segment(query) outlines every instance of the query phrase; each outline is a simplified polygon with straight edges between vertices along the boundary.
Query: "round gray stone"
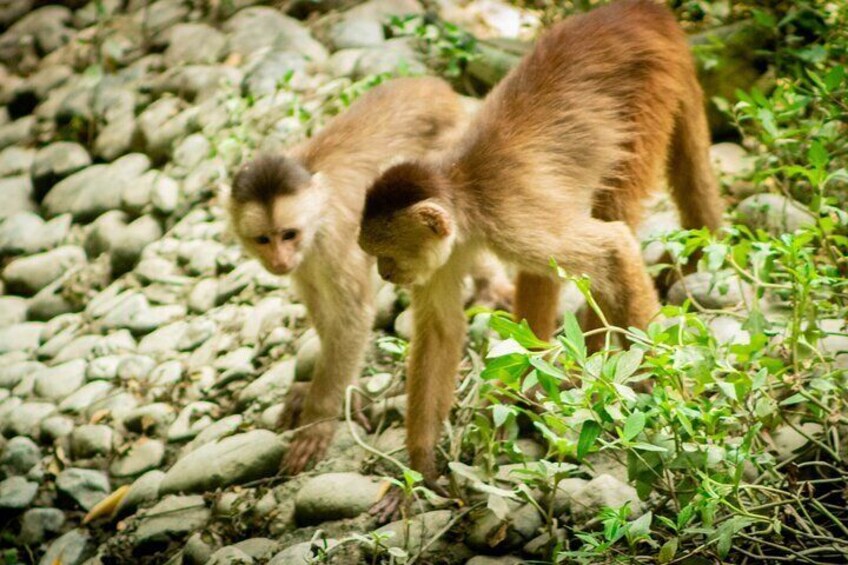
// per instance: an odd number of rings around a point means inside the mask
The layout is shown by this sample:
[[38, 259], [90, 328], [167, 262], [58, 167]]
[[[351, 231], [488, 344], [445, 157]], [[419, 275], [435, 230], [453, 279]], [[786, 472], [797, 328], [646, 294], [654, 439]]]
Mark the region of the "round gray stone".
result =
[[0, 482], [0, 509], [17, 510], [28, 507], [34, 499], [38, 490], [38, 483], [27, 481], [26, 478], [19, 476], [14, 476]]
[[87, 511], [93, 507], [110, 493], [110, 487], [108, 478], [104, 473], [93, 470], [77, 468], [66, 468], [56, 478], [57, 491], [70, 499]]

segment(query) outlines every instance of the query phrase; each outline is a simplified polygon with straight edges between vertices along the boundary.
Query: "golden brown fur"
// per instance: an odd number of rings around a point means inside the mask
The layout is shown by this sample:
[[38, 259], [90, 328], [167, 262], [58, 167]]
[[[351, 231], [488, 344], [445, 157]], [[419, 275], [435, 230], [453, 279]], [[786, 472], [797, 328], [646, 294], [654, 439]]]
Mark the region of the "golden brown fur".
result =
[[287, 156], [264, 156], [245, 165], [235, 178], [228, 205], [233, 230], [248, 251], [259, 258], [267, 269], [280, 275], [289, 271], [321, 339], [321, 351], [309, 389], [295, 388], [287, 400], [282, 425], [301, 428], [293, 440], [283, 467], [296, 474], [312, 460], [322, 456], [333, 434], [346, 387], [360, 371], [374, 316], [372, 284], [369, 277], [374, 262], [355, 243], [367, 186], [392, 160], [421, 158], [444, 147], [467, 123], [469, 109], [445, 82], [435, 78], [395, 79], [371, 90], [309, 140], [291, 150]]
[[452, 401], [456, 370], [460, 360], [465, 322], [457, 285], [471, 257], [485, 247], [520, 268], [515, 304], [516, 318], [526, 318], [541, 337], [548, 338], [557, 326], [553, 316], [559, 284], [552, 278], [551, 257], [569, 273], [589, 275], [595, 295], [612, 325], [644, 327], [660, 307], [631, 228], [641, 220], [641, 200], [657, 183], [666, 165], [685, 227], [718, 227], [722, 207], [708, 161], [708, 136], [700, 92], [684, 35], [669, 10], [646, 0], [625, 0], [559, 23], [540, 39], [533, 52], [492, 91], [479, 114], [453, 149], [440, 158], [403, 164], [388, 170], [368, 191], [360, 238], [361, 246], [389, 268], [392, 280], [413, 285], [414, 335], [409, 359], [407, 443], [413, 466], [432, 482], [437, 476], [433, 449]]

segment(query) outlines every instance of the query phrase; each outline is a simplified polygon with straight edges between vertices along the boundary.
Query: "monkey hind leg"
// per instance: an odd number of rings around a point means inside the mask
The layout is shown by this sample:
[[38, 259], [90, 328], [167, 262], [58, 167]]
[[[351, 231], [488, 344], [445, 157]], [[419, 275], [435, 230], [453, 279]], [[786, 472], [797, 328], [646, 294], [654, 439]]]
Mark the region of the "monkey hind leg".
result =
[[713, 231], [720, 227], [723, 206], [716, 179], [711, 165], [709, 152], [710, 138], [701, 88], [693, 74], [690, 80], [686, 92], [681, 101], [671, 140], [667, 168], [667, 173], [672, 195], [680, 213], [682, 226], [687, 229], [695, 229], [706, 227]]
[[561, 284], [550, 276], [532, 274], [521, 270], [516, 281], [513, 313], [516, 321], [526, 320], [537, 337], [544, 340], [549, 340], [553, 335], [557, 327], [557, 311]]
[[[720, 226], [724, 206], [719, 191], [718, 184], [711, 165], [709, 152], [710, 138], [701, 88], [693, 75], [680, 104], [669, 148], [667, 166], [667, 177], [673, 199], [679, 211], [682, 227], [686, 229], [699, 229], [705, 227], [715, 232]], [[656, 281], [657, 288], [663, 296], [678, 278], [676, 272], [670, 269], [660, 274]], [[683, 269], [684, 275], [693, 272], [698, 258], [696, 254]], [[666, 253], [661, 262], [673, 263], [671, 256]]]

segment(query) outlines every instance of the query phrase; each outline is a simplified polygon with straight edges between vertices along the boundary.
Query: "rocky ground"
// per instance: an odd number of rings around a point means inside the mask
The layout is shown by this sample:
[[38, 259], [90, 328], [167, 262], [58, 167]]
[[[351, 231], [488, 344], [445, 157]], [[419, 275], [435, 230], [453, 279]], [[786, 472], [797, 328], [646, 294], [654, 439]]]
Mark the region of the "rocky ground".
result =
[[[0, 17], [0, 181], [0, 256], [3, 265], [0, 295], [0, 547], [7, 548], [6, 560], [57, 565], [143, 562], [296, 564], [316, 557], [351, 564], [381, 551], [453, 562], [516, 563], [545, 543], [541, 516], [531, 503], [468, 513], [451, 504], [430, 504], [406, 526], [402, 521], [379, 529], [365, 511], [381, 497], [397, 469], [358, 445], [355, 436], [380, 451], [403, 459], [401, 370], [384, 335], [408, 336], [406, 298], [389, 285], [381, 286], [375, 344], [362, 386], [379, 400], [368, 411], [377, 431], [369, 435], [357, 425], [342, 425], [326, 459], [310, 471], [291, 479], [276, 474], [289, 437], [274, 430], [284, 395], [293, 382], [307, 380], [319, 345], [286, 278], [272, 277], [243, 255], [229, 235], [214, 193], [256, 147], [278, 148], [302, 137], [370, 77], [402, 67], [405, 72], [425, 72], [423, 58], [407, 38], [386, 39], [384, 24], [389, 15], [422, 12], [416, 0], [370, 0], [344, 12], [313, 13], [306, 22], [250, 0], [212, 2], [115, 0], [38, 7], [26, 0], [2, 3]], [[637, 499], [620, 466], [600, 461], [585, 477], [562, 482], [554, 510], [572, 520], [590, 520], [600, 507]], [[778, 232], [813, 221], [805, 210], [774, 195], [751, 195], [745, 183], [730, 183], [740, 213], [749, 222]], [[690, 294], [709, 309], [733, 308], [752, 297], [738, 279], [721, 286], [698, 274], [672, 289], [669, 300], [680, 303]], [[741, 146], [722, 143], [713, 149], [727, 180], [750, 165]], [[672, 208], [661, 198], [640, 234], [646, 239], [676, 226]], [[725, 341], [746, 339], [735, 317], [712, 316], [713, 330]], [[503, 6], [489, 26], [500, 33], [523, 33], [516, 14]], [[542, 447], [531, 438], [520, 440], [528, 462], [542, 457]], [[474, 486], [474, 471], [455, 464], [456, 480]], [[646, 245], [646, 260], [656, 262], [661, 249]], [[503, 465], [500, 475], [505, 486], [516, 480]], [[565, 307], [579, 307], [571, 293]], [[478, 10], [468, 20], [490, 16]], [[481, 557], [492, 552], [516, 557]]]

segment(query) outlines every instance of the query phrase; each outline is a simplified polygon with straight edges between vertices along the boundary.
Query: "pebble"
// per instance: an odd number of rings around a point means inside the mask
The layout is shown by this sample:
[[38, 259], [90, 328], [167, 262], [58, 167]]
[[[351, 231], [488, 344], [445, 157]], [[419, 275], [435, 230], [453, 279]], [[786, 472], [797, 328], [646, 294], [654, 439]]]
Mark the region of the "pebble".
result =
[[110, 454], [112, 450], [114, 433], [111, 427], [104, 425], [82, 425], [73, 430], [71, 437], [71, 451], [74, 457], [83, 459], [98, 456]]
[[131, 484], [129, 489], [119, 503], [116, 509], [116, 515], [121, 516], [129, 514], [134, 511], [139, 507], [158, 500], [159, 498], [159, 486], [166, 473], [159, 470], [152, 470], [145, 473], [139, 477]]
[[701, 306], [708, 309], [715, 309], [732, 308], [744, 303], [749, 303], [753, 298], [753, 290], [750, 285], [729, 272], [712, 273], [706, 272], [698, 272], [686, 276], [672, 285], [668, 292], [668, 301], [673, 304], [680, 305], [688, 298], [687, 291], [691, 294], [694, 300]]
[[75, 246], [64, 246], [45, 252], [20, 258], [11, 262], [3, 271], [3, 280], [9, 292], [20, 294], [27, 296], [32, 296], [70, 270], [86, 263], [86, 256], [83, 249]]
[[77, 221], [85, 222], [93, 220], [103, 213], [120, 208], [122, 194], [124, 187], [134, 182], [150, 168], [150, 160], [146, 155], [135, 153], [122, 156], [107, 166], [101, 164], [89, 166], [69, 176], [54, 186], [45, 197], [43, 203], [46, 214], [50, 217], [69, 212]]
[[41, 200], [45, 196], [52, 186], [66, 177], [90, 165], [91, 158], [83, 146], [73, 142], [55, 142], [40, 149], [35, 155], [30, 172], [35, 193], [36, 199]]
[[74, 429], [74, 422], [70, 417], [56, 415], [45, 418], [41, 423], [40, 428], [41, 436], [47, 441], [53, 441], [70, 435]]
[[176, 411], [172, 405], [165, 403], [155, 403], [137, 408], [128, 413], [123, 421], [123, 425], [132, 432], [146, 434], [160, 437], [165, 435], [169, 426], [173, 422], [176, 417]]
[[369, 477], [354, 473], [325, 473], [309, 480], [298, 491], [295, 501], [295, 519], [300, 526], [316, 524], [321, 522], [354, 517], [366, 511], [378, 502], [387, 489], [386, 481], [373, 477]]
[[100, 501], [111, 492], [108, 478], [104, 473], [94, 470], [78, 468], [68, 468], [59, 473], [56, 479], [57, 491], [67, 497], [87, 511]]
[[102, 381], [94, 381], [83, 386], [63, 399], [58, 406], [59, 410], [64, 413], [81, 414], [87, 408], [96, 402], [106, 398], [114, 389], [114, 385], [108, 382]]
[[43, 324], [39, 322], [22, 322], [24, 323], [14, 324], [0, 329], [0, 354], [16, 351], [29, 351], [34, 350], [39, 346], [41, 333]]
[[587, 483], [580, 489], [573, 493], [569, 507], [571, 514], [578, 523], [593, 519], [604, 507], [619, 508], [628, 502], [630, 510], [629, 515], [631, 519], [640, 517], [643, 512], [643, 504], [638, 497], [635, 488], [607, 474], [601, 474]]
[[141, 547], [154, 548], [167, 544], [170, 540], [182, 538], [187, 534], [204, 526], [211, 516], [211, 511], [207, 508], [202, 495], [190, 496], [167, 496], [160, 502], [152, 507], [140, 518], [133, 537], [134, 545]]
[[815, 225], [816, 220], [812, 213], [802, 205], [779, 194], [761, 193], [747, 197], [739, 203], [736, 209], [736, 214], [741, 222], [752, 229], [761, 228], [774, 235], [788, 232], [792, 233], [801, 228]]
[[257, 402], [263, 407], [282, 400], [294, 381], [296, 360], [288, 359], [274, 363], [267, 371], [244, 387], [237, 395], [239, 405], [244, 406]]
[[55, 405], [47, 402], [26, 402], [13, 409], [8, 416], [7, 432], [16, 435], [24, 435], [35, 439], [39, 435], [41, 422], [56, 411]]
[[91, 537], [89, 533], [81, 529], [73, 529], [51, 543], [49, 548], [40, 561], [38, 565], [52, 565], [56, 564], [67, 565], [79, 565], [85, 561], [92, 549], [91, 542]]
[[160, 486], [160, 492], [164, 494], [179, 492], [194, 492], [212, 490], [219, 487], [242, 483], [270, 476], [277, 472], [283, 453], [283, 446], [276, 434], [266, 430], [254, 430], [249, 432], [228, 437], [204, 445], [182, 457], [168, 471]]
[[[448, 510], [435, 510], [417, 515], [406, 521], [401, 520], [390, 523], [376, 530], [375, 534], [389, 537], [382, 543], [388, 548], [396, 547], [404, 549], [410, 553], [416, 553], [423, 549], [424, 545], [429, 543], [435, 532], [439, 532], [448, 525], [452, 518], [452, 513]], [[429, 545], [422, 555], [427, 556], [437, 556], [444, 553], [448, 546], [447, 542], [442, 538]]]
[[132, 445], [128, 451], [114, 460], [109, 469], [111, 475], [117, 477], [131, 477], [136, 476], [160, 466], [165, 456], [165, 445], [160, 441], [142, 437]]
[[0, 482], [0, 509], [11, 510], [19, 510], [28, 507], [34, 500], [38, 490], [38, 484], [34, 482], [30, 482], [25, 477], [15, 476], [6, 479]]
[[68, 396], [82, 386], [85, 381], [86, 362], [81, 360], [74, 360], [52, 367], [41, 370], [34, 374], [35, 383], [34, 390], [35, 394], [43, 398], [58, 401]]
[[2, 456], [0, 456], [0, 475], [5, 477], [21, 475], [26, 475], [28, 471], [40, 461], [42, 455], [39, 446], [29, 438], [24, 436], [20, 436], [10, 439], [2, 449]]
[[54, 534], [60, 532], [65, 522], [65, 515], [61, 510], [53, 508], [33, 508], [26, 511], [21, 518], [21, 529], [18, 538], [19, 542], [26, 545], [32, 545], [40, 543], [46, 538], [48, 534]]

